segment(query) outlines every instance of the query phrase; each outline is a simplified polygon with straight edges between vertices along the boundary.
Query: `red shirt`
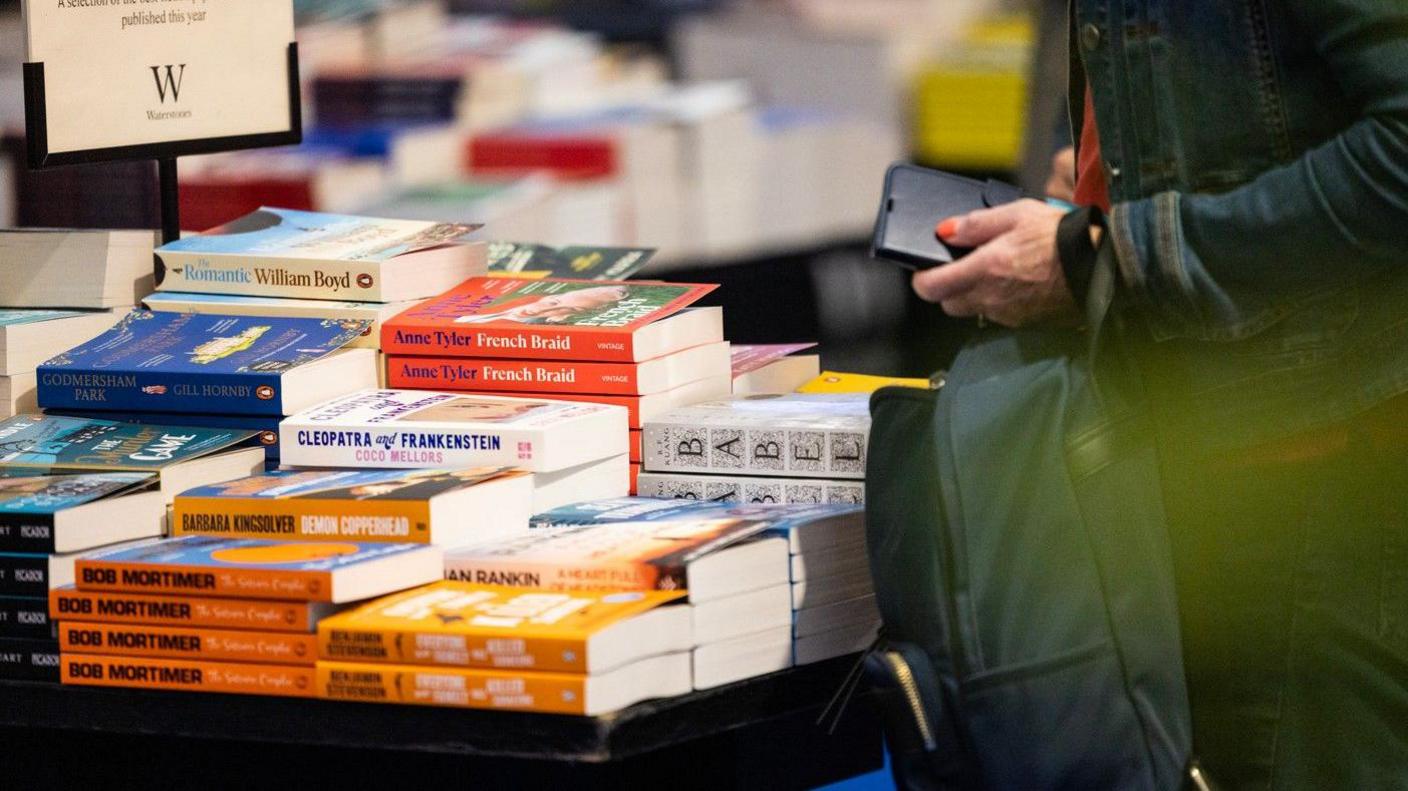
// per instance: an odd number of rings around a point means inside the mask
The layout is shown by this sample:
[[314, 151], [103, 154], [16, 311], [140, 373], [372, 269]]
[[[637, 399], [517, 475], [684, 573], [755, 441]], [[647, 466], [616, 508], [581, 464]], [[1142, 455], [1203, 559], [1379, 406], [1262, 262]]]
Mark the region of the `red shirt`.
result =
[[1098, 206], [1108, 214], [1111, 207], [1109, 192], [1103, 168], [1099, 135], [1091, 90], [1087, 87], [1084, 103], [1084, 116], [1081, 139], [1079, 144], [1074, 202], [1081, 206]]

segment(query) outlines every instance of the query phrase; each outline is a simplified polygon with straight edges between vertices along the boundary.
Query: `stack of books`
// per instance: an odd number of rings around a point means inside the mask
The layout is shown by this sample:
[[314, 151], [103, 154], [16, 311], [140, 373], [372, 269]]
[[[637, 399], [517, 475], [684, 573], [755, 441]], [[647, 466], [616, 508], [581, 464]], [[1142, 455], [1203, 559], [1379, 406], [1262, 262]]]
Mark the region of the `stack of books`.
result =
[[91, 339], [112, 326], [131, 307], [151, 291], [154, 282], [152, 252], [155, 235], [150, 231], [67, 231], [26, 229], [0, 231], [0, 326], [0, 418], [37, 410], [38, 366], [47, 359]]
[[58, 623], [61, 680], [66, 684], [200, 692], [312, 697], [315, 693], [313, 628], [337, 606], [432, 582], [441, 574], [442, 550], [429, 545], [244, 540], [190, 536], [89, 553], [75, 561], [76, 587], [56, 589], [50, 596], [51, 614]]
[[551, 530], [577, 526], [638, 522], [687, 524], [707, 519], [739, 519], [767, 523], [761, 535], [785, 539], [790, 549], [785, 560], [790, 587], [790, 623], [734, 639], [731, 645], [735, 650], [767, 651], [767, 647], [787, 642], [791, 652], [791, 664], [804, 665], [865, 649], [873, 641], [880, 622], [865, 544], [864, 508], [852, 505], [744, 505], [642, 498], [620, 498], [576, 505], [537, 515], [531, 523], [534, 530]]
[[447, 581], [384, 598], [320, 622], [318, 632], [317, 693], [328, 699], [595, 716], [610, 713], [649, 698], [677, 696], [691, 691], [691, 620], [681, 592], [603, 591], [554, 592]]
[[783, 394], [732, 398], [681, 408], [644, 422], [643, 470], [638, 479], [638, 493], [644, 496], [747, 503], [863, 503], [870, 416], [867, 394]]
[[628, 489], [626, 410], [620, 406], [408, 390], [370, 390], [339, 398], [284, 420], [279, 426], [283, 466], [300, 468], [449, 470], [479, 467], [513, 467], [533, 473], [532, 512], [546, 510], [567, 503], [623, 495]]
[[[688, 307], [712, 290], [711, 286], [644, 282], [588, 282], [579, 280], [478, 278], [395, 317], [383, 327], [383, 347], [388, 355], [388, 384], [393, 387], [430, 389], [619, 405], [628, 409], [631, 431], [638, 431], [647, 420], [677, 407], [725, 395], [731, 391], [730, 348], [723, 338], [721, 309]], [[640, 434], [631, 435], [630, 448], [639, 449]]]
[[364, 331], [347, 343], [349, 348], [380, 349], [380, 323], [417, 303], [487, 271], [485, 244], [468, 240], [478, 226], [338, 215], [265, 207], [209, 231], [164, 245], [155, 252], [165, 272], [156, 292], [144, 301], [150, 310], [258, 317], [313, 318], [329, 321], [365, 322]]
[[271, 460], [278, 459], [277, 426], [282, 417], [344, 393], [378, 385], [376, 351], [342, 348], [367, 330], [367, 322], [298, 318], [252, 317], [136, 310], [96, 338], [48, 360], [39, 369], [38, 402], [47, 412], [81, 417], [108, 418], [149, 425], [185, 425], [253, 431]]
[[598, 591], [684, 591], [690, 622], [689, 653], [692, 657], [692, 687], [705, 689], [784, 669], [792, 664], [791, 626], [792, 616], [788, 541], [764, 533], [769, 523], [736, 518], [697, 518], [686, 521], [641, 521], [575, 525], [531, 531], [527, 536], [450, 551], [446, 557], [446, 577], [476, 584], [509, 586], [557, 592]]
[[0, 679], [58, 680], [57, 637], [46, 605], [51, 589], [73, 582], [75, 558], [84, 551], [163, 535], [168, 502], [176, 487], [237, 477], [263, 465], [263, 453], [255, 448], [229, 450], [246, 437], [244, 433], [193, 428], [139, 427], [118, 423], [32, 415], [10, 418], [0, 423], [5, 443], [0, 452]]

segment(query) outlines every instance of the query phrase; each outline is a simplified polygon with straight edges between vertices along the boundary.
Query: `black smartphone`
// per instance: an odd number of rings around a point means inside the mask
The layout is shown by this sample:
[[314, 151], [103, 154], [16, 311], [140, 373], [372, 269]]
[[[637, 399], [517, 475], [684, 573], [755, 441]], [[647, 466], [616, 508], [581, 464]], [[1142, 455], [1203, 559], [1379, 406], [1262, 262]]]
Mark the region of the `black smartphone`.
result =
[[873, 257], [893, 262], [911, 270], [922, 270], [957, 260], [972, 250], [945, 244], [936, 234], [936, 226], [943, 219], [1021, 199], [1025, 196], [1019, 188], [996, 180], [981, 181], [953, 174], [906, 164], [895, 164], [887, 171], [881, 205], [876, 223], [871, 253]]

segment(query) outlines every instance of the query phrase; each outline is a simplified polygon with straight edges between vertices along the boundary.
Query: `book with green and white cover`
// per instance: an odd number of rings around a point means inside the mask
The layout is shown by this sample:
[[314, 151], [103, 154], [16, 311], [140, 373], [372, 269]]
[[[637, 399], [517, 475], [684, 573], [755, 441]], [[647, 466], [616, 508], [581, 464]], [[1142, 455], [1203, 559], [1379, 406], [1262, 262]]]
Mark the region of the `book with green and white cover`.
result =
[[166, 270], [159, 288], [164, 291], [375, 302], [394, 302], [432, 297], [486, 271], [485, 246], [468, 238], [478, 226], [327, 214], [266, 207], [217, 228], [164, 245], [155, 252]]

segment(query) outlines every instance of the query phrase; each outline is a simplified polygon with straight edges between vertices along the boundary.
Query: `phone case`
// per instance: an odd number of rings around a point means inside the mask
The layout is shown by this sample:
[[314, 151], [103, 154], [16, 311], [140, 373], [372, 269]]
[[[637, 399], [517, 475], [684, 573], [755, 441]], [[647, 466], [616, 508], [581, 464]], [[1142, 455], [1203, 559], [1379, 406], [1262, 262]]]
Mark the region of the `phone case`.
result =
[[982, 181], [907, 164], [895, 164], [888, 170], [872, 246], [872, 256], [894, 262], [911, 269], [923, 269], [955, 261], [972, 250], [967, 248], [951, 247], [940, 240], [935, 231], [936, 224], [946, 218], [1019, 200], [1024, 196], [1020, 188], [995, 180]]

